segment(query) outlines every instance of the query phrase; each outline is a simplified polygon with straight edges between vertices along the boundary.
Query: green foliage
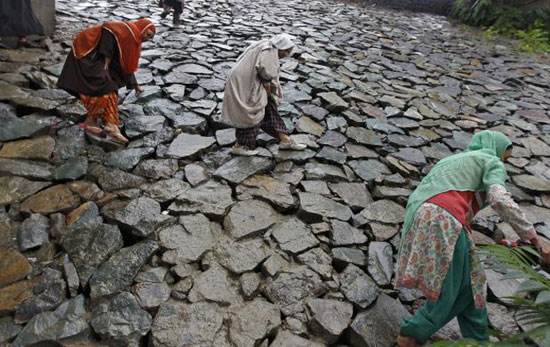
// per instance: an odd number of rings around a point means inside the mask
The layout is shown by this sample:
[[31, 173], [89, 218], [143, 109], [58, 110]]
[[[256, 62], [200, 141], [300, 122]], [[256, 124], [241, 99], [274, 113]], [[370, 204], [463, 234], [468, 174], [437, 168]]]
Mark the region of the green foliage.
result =
[[499, 34], [518, 39], [520, 49], [527, 52], [550, 52], [550, 9], [546, 8], [536, 9], [524, 11], [511, 7], [497, 7], [492, 0], [457, 0], [453, 5], [450, 15], [462, 22], [469, 25], [487, 28], [487, 35], [491, 36]]
[[534, 267], [535, 261], [539, 256], [531, 247], [526, 246], [510, 248], [499, 245], [483, 246], [481, 252], [486, 258], [485, 262], [488, 268], [500, 271], [507, 271], [503, 279], [525, 279], [518, 289], [516, 293], [530, 293], [527, 297], [516, 296], [509, 298], [511, 303], [518, 309], [514, 318], [525, 324], [533, 324], [534, 328], [528, 331], [511, 336], [505, 336], [495, 331], [490, 331], [490, 335], [498, 337], [501, 341], [497, 343], [486, 341], [482, 342], [466, 339], [455, 341], [439, 341], [432, 346], [445, 347], [454, 346], [458, 347], [475, 346], [514, 346], [523, 345], [523, 339], [529, 339], [543, 341], [545, 345], [550, 346], [550, 280], [538, 272]]

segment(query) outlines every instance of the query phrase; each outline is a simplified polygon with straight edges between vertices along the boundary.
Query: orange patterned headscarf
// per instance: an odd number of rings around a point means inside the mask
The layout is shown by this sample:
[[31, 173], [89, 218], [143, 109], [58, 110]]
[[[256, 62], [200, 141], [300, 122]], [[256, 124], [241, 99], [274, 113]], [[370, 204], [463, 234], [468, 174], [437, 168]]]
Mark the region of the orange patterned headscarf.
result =
[[106, 29], [114, 35], [116, 40], [119, 52], [119, 60], [122, 71], [125, 75], [129, 75], [137, 71], [139, 64], [139, 58], [141, 54], [141, 45], [143, 40], [143, 36], [147, 30], [151, 30], [156, 34], [156, 28], [150, 20], [146, 19], [141, 19], [134, 22], [111, 21], [86, 29], [79, 33], [73, 42], [73, 53], [76, 59], [80, 59], [88, 55], [92, 50], [96, 48], [101, 38], [102, 29]]

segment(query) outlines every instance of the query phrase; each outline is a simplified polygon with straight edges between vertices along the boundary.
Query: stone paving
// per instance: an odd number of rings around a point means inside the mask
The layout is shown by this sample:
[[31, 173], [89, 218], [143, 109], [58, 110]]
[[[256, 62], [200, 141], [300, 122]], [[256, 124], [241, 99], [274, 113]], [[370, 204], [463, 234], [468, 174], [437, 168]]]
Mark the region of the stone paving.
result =
[[[381, 10], [328, 1], [186, 1], [182, 26], [174, 28], [152, 1], [57, 0], [58, 29], [50, 44], [51, 52], [36, 49], [0, 50], [0, 181], [0, 341], [22, 346], [49, 340], [61, 341], [64, 346], [391, 346], [396, 337], [400, 320], [414, 312], [424, 300], [417, 292], [393, 290], [393, 271], [406, 198], [436, 161], [464, 148], [478, 128], [504, 131], [516, 145], [508, 166], [509, 188], [542, 235], [550, 239], [550, 65], [522, 55], [510, 48], [472, 37], [472, 33], [438, 16]], [[120, 94], [123, 131], [132, 141], [123, 149], [110, 148], [104, 143], [91, 143], [78, 125], [86, 113], [81, 103], [54, 86], [71, 43], [77, 31], [105, 20], [132, 20], [149, 16], [158, 24], [158, 36], [144, 45], [137, 78], [146, 91], [140, 97], [123, 89]], [[260, 155], [249, 158], [231, 156], [230, 151], [236, 133], [219, 122], [224, 81], [237, 56], [250, 42], [282, 32], [294, 35], [298, 46], [292, 57], [281, 62], [285, 101], [279, 109], [293, 137], [309, 146], [304, 152], [280, 151], [276, 140], [262, 133]], [[520, 284], [515, 280], [503, 280], [500, 272], [488, 271], [491, 327], [509, 333], [528, 327], [518, 325], [504, 299]], [[501, 238], [516, 239], [517, 235], [488, 208], [473, 223], [478, 244], [489, 244]], [[455, 320], [435, 337], [456, 339], [461, 335]]]

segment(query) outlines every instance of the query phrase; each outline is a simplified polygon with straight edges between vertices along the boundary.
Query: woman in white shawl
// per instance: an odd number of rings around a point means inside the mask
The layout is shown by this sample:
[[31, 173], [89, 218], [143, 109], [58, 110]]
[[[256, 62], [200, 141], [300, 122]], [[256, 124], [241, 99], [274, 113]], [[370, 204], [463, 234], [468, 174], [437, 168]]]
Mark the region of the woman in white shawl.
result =
[[282, 92], [279, 82], [279, 60], [289, 55], [295, 46], [288, 34], [280, 34], [270, 39], [258, 41], [249, 46], [237, 60], [236, 65], [232, 68], [226, 82], [222, 112], [222, 118], [224, 122], [236, 128], [236, 143], [232, 150], [232, 154], [249, 156], [258, 154], [256, 148], [256, 137], [260, 129], [281, 141], [279, 149], [305, 150], [306, 145], [294, 142], [288, 135], [288, 131], [276, 108], [282, 99]]

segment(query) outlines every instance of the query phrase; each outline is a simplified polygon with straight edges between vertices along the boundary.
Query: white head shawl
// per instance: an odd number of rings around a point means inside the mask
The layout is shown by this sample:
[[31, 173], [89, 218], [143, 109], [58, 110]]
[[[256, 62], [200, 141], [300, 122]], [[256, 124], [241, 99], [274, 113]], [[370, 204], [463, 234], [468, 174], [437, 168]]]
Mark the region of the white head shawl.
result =
[[270, 39], [270, 43], [276, 48], [279, 50], [284, 50], [291, 49], [295, 47], [295, 45], [292, 40], [292, 36], [285, 33], [284, 33], [277, 35]]

